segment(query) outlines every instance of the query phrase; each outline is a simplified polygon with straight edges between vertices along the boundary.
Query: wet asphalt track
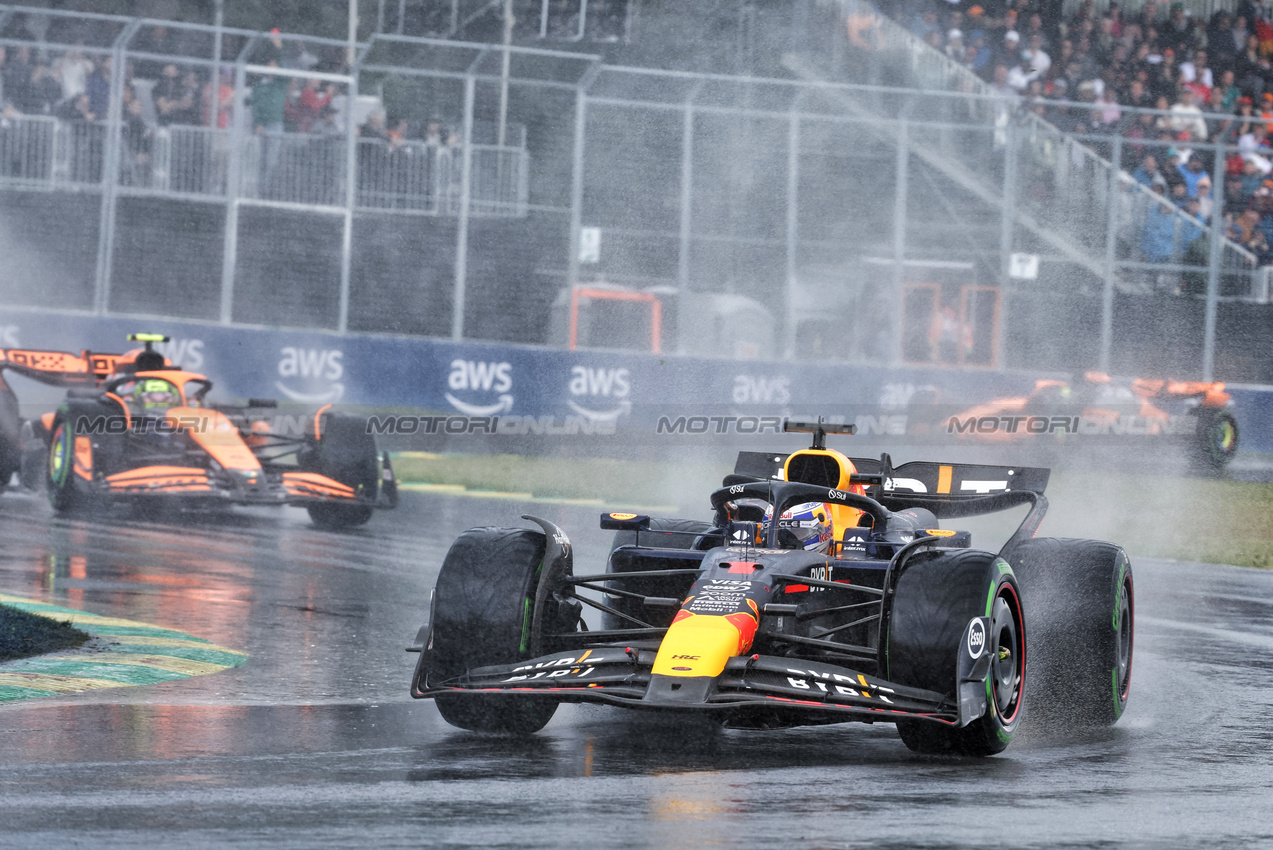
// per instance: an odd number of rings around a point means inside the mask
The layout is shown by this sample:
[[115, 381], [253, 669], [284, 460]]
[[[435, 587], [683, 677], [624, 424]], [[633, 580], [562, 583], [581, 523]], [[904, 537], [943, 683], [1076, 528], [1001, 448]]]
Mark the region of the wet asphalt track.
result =
[[414, 635], [446, 546], [459, 530], [477, 524], [514, 524], [519, 513], [537, 513], [561, 524], [574, 537], [577, 564], [599, 564], [608, 546], [592, 508], [406, 494], [399, 512], [378, 514], [366, 529], [344, 534], [316, 530], [302, 511], [240, 511], [188, 524], [136, 522], [124, 514], [111, 523], [55, 521], [42, 499], [9, 493], [0, 496], [0, 591], [173, 627], [252, 654], [242, 669], [172, 683], [0, 706], [0, 847], [129, 846], [622, 847], [1273, 846], [1273, 573], [1136, 559], [1137, 628], [1132, 697], [1127, 715], [1114, 730], [1084, 737], [1026, 729], [1003, 756], [981, 761], [912, 757], [889, 726], [846, 725], [794, 731], [708, 733], [608, 709], [563, 708], [542, 734], [524, 741], [475, 737], [446, 727], [431, 704], [410, 701], [406, 689], [415, 656], [401, 651]]

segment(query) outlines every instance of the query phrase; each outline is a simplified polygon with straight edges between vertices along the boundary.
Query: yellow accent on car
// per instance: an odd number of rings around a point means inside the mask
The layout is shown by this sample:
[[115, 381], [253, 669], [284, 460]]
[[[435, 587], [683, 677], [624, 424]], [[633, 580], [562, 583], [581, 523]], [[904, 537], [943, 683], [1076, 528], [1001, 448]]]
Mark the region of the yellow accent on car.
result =
[[681, 677], [715, 677], [721, 673], [729, 659], [738, 653], [740, 631], [723, 616], [709, 615], [693, 615], [676, 621], [670, 627], [661, 644], [652, 669], [653, 674]]

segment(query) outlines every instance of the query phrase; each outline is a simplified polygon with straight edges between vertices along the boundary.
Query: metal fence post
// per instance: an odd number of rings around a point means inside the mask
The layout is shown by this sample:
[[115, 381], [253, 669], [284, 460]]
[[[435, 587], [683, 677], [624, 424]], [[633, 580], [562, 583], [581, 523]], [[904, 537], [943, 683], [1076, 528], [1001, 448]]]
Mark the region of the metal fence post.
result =
[[1116, 236], [1118, 209], [1118, 194], [1123, 138], [1121, 133], [1115, 133], [1113, 143], [1112, 166], [1109, 170], [1107, 198], [1106, 245], [1106, 274], [1102, 295], [1101, 332], [1098, 370], [1109, 373], [1112, 353], [1112, 327], [1114, 296], [1116, 276]]
[[1001, 299], [1000, 324], [995, 355], [995, 366], [1000, 369], [1006, 369], [1008, 297], [1012, 288], [1010, 272], [1014, 233], [1015, 206], [1016, 202], [1018, 128], [1010, 116], [1004, 128], [1005, 136], [1003, 194], [1001, 225]]
[[586, 90], [581, 86], [576, 89], [574, 139], [573, 150], [569, 245], [567, 284], [572, 290], [578, 283], [580, 267], [580, 233], [582, 226], [582, 213], [584, 170], [584, 152], [586, 125], [587, 95]]
[[1221, 211], [1224, 203], [1225, 162], [1224, 141], [1221, 136], [1215, 147], [1212, 184], [1214, 194], [1213, 209], [1210, 224], [1209, 259], [1206, 300], [1202, 370], [1202, 380], [1213, 381], [1215, 354], [1216, 330], [1220, 277], [1220, 269], [1224, 249], [1222, 240], [1223, 232]]
[[236, 103], [230, 129], [230, 157], [227, 178], [226, 196], [227, 200], [223, 255], [220, 307], [220, 323], [231, 324], [232, 316], [237, 250], [239, 194], [241, 184], [242, 150], [244, 142], [243, 129], [248, 108], [243, 105], [246, 86], [245, 56], [254, 43], [254, 38], [244, 49], [236, 61]]
[[903, 359], [902, 328], [903, 290], [905, 279], [906, 233], [909, 167], [909, 123], [904, 115], [899, 120], [897, 135], [897, 144], [892, 246], [893, 260], [892, 286], [890, 295], [889, 324], [890, 339], [888, 360], [891, 366], [899, 366]]
[[688, 328], [688, 323], [682, 320], [686, 317], [686, 297], [689, 291], [691, 239], [693, 152], [694, 108], [688, 103], [684, 106], [681, 182], [681, 204], [677, 299], [678, 330], [676, 352], [684, 354], [685, 348], [684, 342]]
[[457, 231], [452, 324], [451, 339], [458, 341], [463, 339], [466, 286], [469, 217], [471, 202], [472, 151], [473, 143], [475, 80], [471, 68], [465, 79], [461, 172], [460, 207]]
[[348, 108], [346, 112], [345, 203], [344, 225], [342, 235], [342, 253], [337, 331], [343, 333], [348, 330], [352, 265], [352, 243], [355, 205], [357, 201], [357, 135], [354, 114], [357, 98], [357, 66], [350, 66], [351, 79], [347, 93]]
[[799, 172], [800, 122], [799, 114], [793, 111], [789, 119], [788, 146], [788, 161], [786, 211], [786, 254], [787, 300], [785, 313], [786, 325], [784, 335], [786, 339], [785, 356], [789, 360], [795, 357], [796, 319], [794, 308], [798, 286], [797, 276], [798, 272], [797, 256], [799, 233], [799, 208], [798, 204]]
[[99, 234], [93, 312], [99, 316], [109, 312], [112, 282], [118, 188], [122, 134], [122, 106], [125, 77], [125, 45], [140, 26], [140, 21], [134, 21], [123, 29], [113, 46], [109, 102], [105, 133], [101, 181], [102, 194], [99, 217]]

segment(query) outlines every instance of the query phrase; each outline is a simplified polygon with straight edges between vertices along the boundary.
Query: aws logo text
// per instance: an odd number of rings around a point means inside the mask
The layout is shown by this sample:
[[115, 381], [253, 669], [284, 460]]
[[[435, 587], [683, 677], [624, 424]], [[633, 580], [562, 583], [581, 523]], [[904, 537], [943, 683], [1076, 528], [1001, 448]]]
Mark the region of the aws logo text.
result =
[[314, 349], [289, 346], [281, 349], [277, 372], [280, 378], [293, 382], [299, 381], [306, 389], [299, 390], [280, 381], [274, 382], [279, 391], [292, 400], [310, 403], [329, 403], [337, 401], [343, 396], [344, 386], [341, 382], [344, 373], [343, 351], [336, 349]]
[[791, 400], [790, 385], [790, 378], [785, 376], [768, 377], [743, 374], [735, 376], [732, 397], [735, 404], [786, 404]]
[[[594, 421], [613, 421], [631, 410], [631, 401], [627, 398], [631, 389], [630, 371], [626, 368], [606, 368], [581, 366], [572, 366], [568, 387], [571, 397], [567, 405], [576, 413]], [[582, 403], [591, 399], [614, 399], [618, 403], [609, 409], [597, 410], [586, 406]]]
[[[490, 416], [511, 411], [514, 403], [514, 397], [510, 392], [513, 386], [512, 365], [506, 362], [472, 361], [464, 359], [456, 359], [451, 362], [447, 382], [450, 392], [445, 393], [446, 400], [458, 410], [470, 416]], [[457, 392], [498, 393], [497, 401], [490, 401], [488, 395], [485, 403], [462, 399], [453, 394]]]

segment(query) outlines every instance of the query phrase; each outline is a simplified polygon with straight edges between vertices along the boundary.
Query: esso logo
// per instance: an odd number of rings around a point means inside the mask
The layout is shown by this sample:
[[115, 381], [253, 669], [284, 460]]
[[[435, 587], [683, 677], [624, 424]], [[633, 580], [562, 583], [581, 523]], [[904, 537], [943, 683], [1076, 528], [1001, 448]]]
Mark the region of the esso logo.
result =
[[979, 619], [973, 622], [970, 628], [968, 636], [968, 651], [973, 660], [979, 659], [985, 650], [986, 636], [985, 627], [982, 621]]

